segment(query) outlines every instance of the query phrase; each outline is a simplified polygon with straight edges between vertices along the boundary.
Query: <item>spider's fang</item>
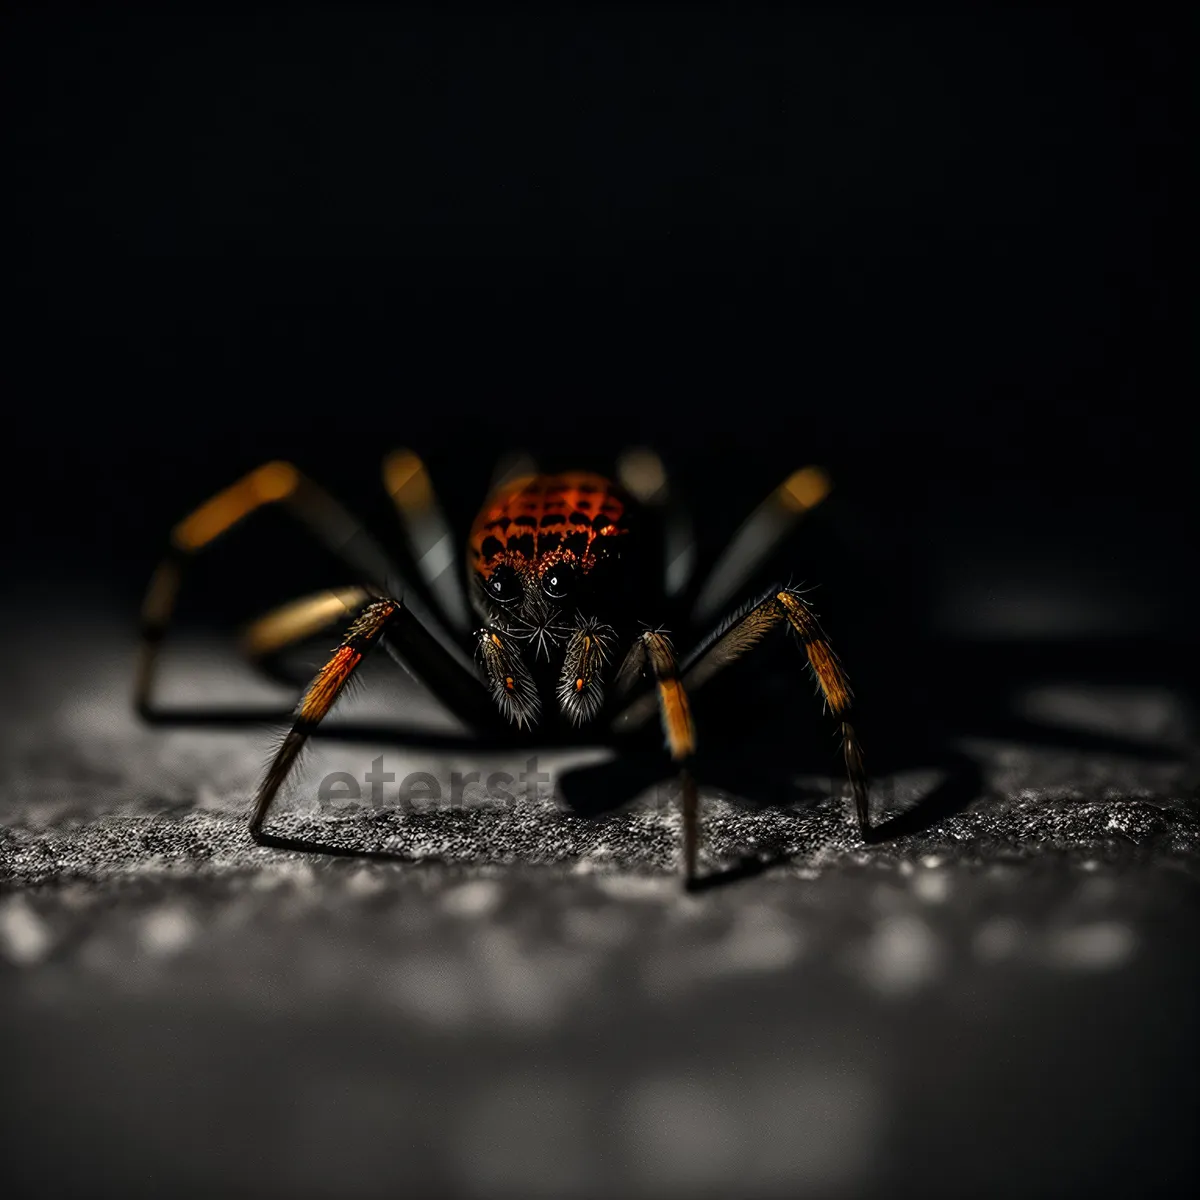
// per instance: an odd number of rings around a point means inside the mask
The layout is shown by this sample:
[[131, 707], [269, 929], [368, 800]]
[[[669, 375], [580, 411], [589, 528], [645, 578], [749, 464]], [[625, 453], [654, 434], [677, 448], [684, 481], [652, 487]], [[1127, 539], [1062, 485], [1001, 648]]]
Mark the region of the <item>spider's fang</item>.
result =
[[554, 623], [550, 615], [545, 615], [539, 620], [530, 621], [518, 619], [513, 621], [510, 627], [510, 632], [513, 637], [530, 643], [534, 650], [535, 660], [543, 655], [548, 663], [551, 659], [551, 651], [564, 641], [572, 632], [571, 628], [565, 625]]

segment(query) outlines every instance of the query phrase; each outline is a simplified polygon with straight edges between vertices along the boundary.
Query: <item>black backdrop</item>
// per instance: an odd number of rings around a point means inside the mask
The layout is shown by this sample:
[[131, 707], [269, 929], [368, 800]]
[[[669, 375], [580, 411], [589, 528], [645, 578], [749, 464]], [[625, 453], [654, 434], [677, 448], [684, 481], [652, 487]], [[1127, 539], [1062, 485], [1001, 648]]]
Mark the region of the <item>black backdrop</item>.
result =
[[798, 462], [825, 462], [882, 566], [909, 587], [1001, 547], [992, 575], [1046, 563], [1113, 604], [1109, 617], [1186, 635], [1194, 429], [1184, 384], [1182, 27], [1066, 12], [851, 14], [674, 6], [663, 9], [312, 8], [80, 9], [34, 5], [10, 21], [4, 40], [11, 308], [5, 389], [13, 574], [51, 588], [96, 579], [132, 603], [173, 519], [261, 458], [289, 454], [360, 507], [374, 503], [382, 449], [414, 444], [465, 512], [478, 498], [492, 453], [524, 444], [560, 460], [601, 460], [628, 441], [656, 444], [697, 494], [712, 487], [736, 514]]

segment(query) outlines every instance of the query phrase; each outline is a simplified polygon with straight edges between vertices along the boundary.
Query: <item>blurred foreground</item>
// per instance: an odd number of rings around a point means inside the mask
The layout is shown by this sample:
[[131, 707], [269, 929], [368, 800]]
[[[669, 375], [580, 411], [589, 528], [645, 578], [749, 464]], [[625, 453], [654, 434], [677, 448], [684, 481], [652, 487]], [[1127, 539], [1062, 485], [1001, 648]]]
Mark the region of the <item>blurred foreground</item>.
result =
[[[770, 804], [705, 791], [706, 854], [714, 867], [754, 850], [778, 863], [759, 875], [690, 897], [674, 875], [678, 818], [655, 790], [583, 816], [547, 794], [498, 808], [466, 802], [419, 814], [291, 801], [279, 824], [443, 861], [421, 868], [296, 856], [253, 847], [244, 833], [246, 799], [267, 752], [264, 730], [148, 729], [127, 711], [129, 642], [118, 626], [70, 637], [6, 725], [0, 911], [0, 992], [6, 1036], [4, 1155], [16, 1194], [367, 1196], [405, 1194], [596, 1196], [1065, 1194], [1171, 1190], [1195, 1167], [1198, 841], [1188, 705], [1169, 690], [1124, 692], [1070, 685], [1031, 693], [1026, 709], [1105, 735], [1116, 729], [1141, 750], [1120, 753], [965, 739], [976, 794], [930, 826], [866, 847], [819, 775], [798, 777]], [[310, 779], [328, 763], [358, 774], [379, 753], [393, 770], [523, 769], [507, 758], [344, 743], [331, 736], [316, 748]], [[909, 810], [947, 774], [946, 761], [877, 781], [876, 805], [894, 816]], [[539, 760], [556, 781], [573, 759], [559, 750]]]

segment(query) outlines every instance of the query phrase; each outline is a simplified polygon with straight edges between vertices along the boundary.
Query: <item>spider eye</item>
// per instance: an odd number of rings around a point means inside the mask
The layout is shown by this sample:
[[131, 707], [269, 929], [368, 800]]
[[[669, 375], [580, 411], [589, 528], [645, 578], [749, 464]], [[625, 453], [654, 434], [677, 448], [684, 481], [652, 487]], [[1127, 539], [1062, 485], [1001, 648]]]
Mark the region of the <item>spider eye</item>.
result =
[[487, 595], [493, 600], [502, 604], [512, 603], [522, 595], [522, 588], [516, 574], [510, 567], [500, 566], [493, 573], [484, 585]]
[[560, 600], [566, 598], [571, 592], [574, 581], [574, 574], [572, 568], [567, 564], [561, 563], [547, 570], [542, 580], [542, 589], [550, 599]]

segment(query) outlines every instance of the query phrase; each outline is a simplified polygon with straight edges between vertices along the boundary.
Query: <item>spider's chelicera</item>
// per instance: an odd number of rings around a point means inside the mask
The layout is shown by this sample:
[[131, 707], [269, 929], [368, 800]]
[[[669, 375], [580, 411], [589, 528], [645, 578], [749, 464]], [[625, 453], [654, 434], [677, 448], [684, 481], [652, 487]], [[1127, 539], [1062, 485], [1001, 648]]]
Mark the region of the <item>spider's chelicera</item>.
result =
[[[681, 768], [685, 878], [695, 878], [698, 842], [697, 791], [686, 766], [697, 742], [689, 697], [720, 669], [743, 655], [777, 627], [797, 633], [826, 705], [838, 723], [859, 825], [867, 831], [867, 792], [861, 754], [849, 717], [852, 695], [848, 680], [809, 604], [796, 587], [774, 585], [723, 620], [680, 661], [663, 626], [645, 623], [668, 611], [689, 626], [745, 580], [791, 521], [823, 498], [829, 484], [814, 467], [794, 473], [758, 508], [707, 580], [679, 580], [670, 546], [681, 526], [657, 458], [642, 451], [622, 483], [588, 471], [521, 475], [499, 484], [477, 514], [466, 541], [465, 582], [477, 623], [470, 625], [451, 571], [426, 569], [422, 588], [385, 591], [379, 580], [395, 576], [384, 555], [337, 503], [288, 463], [268, 463], [215, 497], [174, 528], [171, 553], [153, 577], [144, 607], [138, 703], [148, 713], [157, 648], [172, 614], [185, 560], [253, 510], [280, 501], [345, 560], [366, 586], [297, 601], [262, 618], [251, 627], [244, 644], [252, 655], [266, 656], [318, 631], [349, 611], [355, 615], [340, 643], [309, 685], [255, 797], [249, 832], [260, 843], [294, 848], [298, 842], [265, 831], [267, 812], [315, 726], [327, 715], [368, 652], [383, 643], [469, 726], [602, 728], [617, 739], [640, 730], [658, 712], [669, 752]], [[427, 566], [448, 535], [423, 464], [407, 450], [388, 456], [383, 474], [405, 524], [418, 567]]]

